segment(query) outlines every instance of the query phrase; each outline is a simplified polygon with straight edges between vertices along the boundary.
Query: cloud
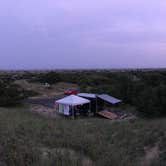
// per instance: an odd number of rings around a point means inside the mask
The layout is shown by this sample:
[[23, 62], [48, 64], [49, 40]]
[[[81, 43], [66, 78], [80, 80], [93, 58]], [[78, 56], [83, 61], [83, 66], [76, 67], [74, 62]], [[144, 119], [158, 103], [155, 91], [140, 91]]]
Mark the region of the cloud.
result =
[[[100, 67], [110, 67], [149, 66], [163, 66], [165, 58], [166, 28], [166, 24], [165, 20], [166, 16], [166, 2], [162, 0], [134, 0], [128, 0], [124, 1], [118, 0], [101, 0], [103, 1], [87, 0], [82, 1], [80, 0], [49, 0], [45, 1], [21, 0], [11, 1], [8, 0], [1, 2], [0, 9], [1, 26], [0, 33], [1, 38], [0, 43], [0, 55], [2, 58], [3, 66], [1, 63], [0, 68], [45, 68], [56, 67], [61, 68], [81, 67], [91, 67], [95, 68]], [[14, 57], [12, 61], [10, 61], [11, 57]]]

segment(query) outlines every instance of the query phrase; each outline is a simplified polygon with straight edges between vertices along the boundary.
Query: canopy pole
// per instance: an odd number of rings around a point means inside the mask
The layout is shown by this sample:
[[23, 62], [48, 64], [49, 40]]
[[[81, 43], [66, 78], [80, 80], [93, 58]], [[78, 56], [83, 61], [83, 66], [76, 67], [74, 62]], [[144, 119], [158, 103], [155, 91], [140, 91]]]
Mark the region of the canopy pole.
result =
[[72, 104], [72, 118], [75, 119], [74, 112], [74, 108]]
[[[89, 110], [88, 114], [91, 112], [91, 101], [89, 104]], [[89, 116], [90, 115], [88, 115], [88, 116]]]
[[96, 112], [94, 112], [94, 117], [97, 111], [98, 113], [98, 107], [97, 96], [96, 97]]

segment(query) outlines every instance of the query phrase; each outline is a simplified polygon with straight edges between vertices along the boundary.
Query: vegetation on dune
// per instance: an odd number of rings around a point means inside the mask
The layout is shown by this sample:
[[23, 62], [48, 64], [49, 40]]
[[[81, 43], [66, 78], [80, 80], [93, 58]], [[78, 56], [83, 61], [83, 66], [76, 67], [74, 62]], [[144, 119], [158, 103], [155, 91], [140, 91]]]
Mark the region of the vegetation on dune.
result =
[[158, 152], [159, 158], [152, 161], [158, 165], [164, 165], [165, 161], [165, 153], [166, 149], [165, 142], [166, 137], [165, 132], [166, 128], [165, 119], [155, 120], [145, 120], [113, 122], [102, 119], [79, 119], [75, 120], [53, 119], [48, 119], [27, 111], [25, 108], [17, 108], [11, 110], [4, 109], [0, 111], [0, 162], [5, 163], [8, 165], [17, 166], [28, 165], [26, 166], [35, 165], [47, 166], [56, 165], [69, 165], [74, 166], [79, 165], [84, 165], [84, 161], [88, 160], [90, 165], [103, 166], [113, 165], [120, 166], [128, 165], [136, 166], [143, 162], [146, 155], [145, 148], [151, 149], [157, 145], [159, 150]]
[[[62, 81], [77, 84], [83, 92], [107, 93], [118, 98], [122, 99], [124, 103], [129, 104], [135, 106], [140, 113], [145, 116], [153, 117], [160, 116], [166, 116], [165, 106], [166, 108], [166, 71], [162, 70], [154, 71], [139, 71], [139, 70], [115, 72], [107, 71], [101, 71], [55, 71], [39, 73], [26, 73], [22, 75], [17, 74], [17, 78], [26, 78], [30, 81], [32, 81], [44, 83], [55, 84]], [[21, 96], [26, 97], [30, 96], [37, 95], [37, 93], [30, 91], [25, 90], [25, 89], [21, 91], [20, 88], [13, 84], [11, 79], [8, 76], [7, 79], [0, 81], [0, 105], [10, 105], [19, 101]]]
[[[0, 165], [25, 166], [34, 166], [38, 165], [43, 166], [60, 165], [64, 166], [68, 165], [75, 166], [87, 165], [104, 166], [122, 166], [126, 165], [130, 166], [149, 165], [159, 165], [164, 166], [166, 162], [165, 153], [166, 155], [166, 123], [165, 118], [155, 119], [143, 119], [115, 121], [111, 121], [103, 119], [92, 118], [71, 120], [67, 119], [51, 119], [29, 112], [29, 108], [22, 107], [13, 109], [15, 108], [0, 108]], [[99, 71], [66, 71], [64, 72], [48, 72], [36, 74], [29, 73], [25, 75], [29, 82], [34, 81], [44, 83], [56, 84], [60, 81], [72, 83], [79, 85], [81, 90], [85, 92], [104, 93], [108, 93], [118, 98], [122, 99], [124, 103], [135, 106], [140, 113], [145, 116], [151, 117], [166, 116], [166, 71], [126, 71], [121, 72]], [[14, 105], [18, 103], [26, 97], [36, 95], [33, 91], [28, 91], [14, 84], [13, 80], [9, 79], [1, 79], [0, 84], [0, 105], [5, 106]], [[24, 78], [24, 75], [21, 76], [17, 75], [18, 78]]]
[[134, 70], [132, 71], [115, 72], [107, 71], [76, 71], [52, 72], [36, 75], [36, 81], [55, 83], [60, 81], [74, 83], [80, 86], [81, 90], [85, 92], [103, 93], [107, 93], [119, 98], [123, 100], [124, 103], [133, 105], [137, 107], [139, 112], [146, 116], [153, 117], [166, 115], [166, 110], [165, 112], [166, 104], [165, 106], [166, 100], [166, 71], [146, 71]]
[[15, 105], [20, 104], [23, 99], [30, 96], [34, 96], [38, 95], [38, 93], [34, 91], [30, 90], [27, 90], [22, 88], [18, 85], [13, 83], [13, 81], [11, 80], [7, 80], [1, 79], [0, 82], [0, 106], [11, 106]]
[[30, 80], [33, 81], [37, 81], [41, 83], [45, 83], [54, 84], [61, 81], [61, 79], [60, 75], [56, 72], [50, 72], [46, 73], [41, 73], [33, 77], [34, 78]]
[[0, 106], [8, 106], [18, 104], [21, 99], [23, 99], [22, 89], [21, 91], [18, 86], [13, 84], [10, 82], [6, 82], [0, 81]]

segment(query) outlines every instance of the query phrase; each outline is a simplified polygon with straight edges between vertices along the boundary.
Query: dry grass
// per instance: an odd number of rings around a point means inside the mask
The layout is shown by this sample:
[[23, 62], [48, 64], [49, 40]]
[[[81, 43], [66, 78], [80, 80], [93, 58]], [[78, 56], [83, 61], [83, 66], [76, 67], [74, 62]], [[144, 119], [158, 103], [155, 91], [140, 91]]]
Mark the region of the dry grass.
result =
[[73, 150], [74, 149], [60, 148], [56, 148], [50, 149], [52, 148], [48, 149], [50, 148], [42, 148], [41, 150], [42, 154], [41, 152], [41, 158], [45, 161], [43, 162], [48, 162], [45, 164], [48, 164], [50, 158], [56, 158], [56, 155], [60, 155], [61, 157], [66, 158], [66, 154], [68, 158], [73, 161], [73, 165], [75, 162], [76, 164], [78, 160], [82, 166], [92, 166], [94, 165], [92, 160], [88, 157], [85, 155], [79, 153], [81, 152], [77, 151]]
[[[92, 164], [98, 166], [108, 166], [112, 165], [121, 166], [140, 166], [143, 162], [144, 158], [150, 166], [155, 162], [155, 165], [164, 165], [165, 161], [166, 141], [166, 124], [165, 119], [158, 119], [154, 120], [140, 119], [139, 118], [134, 121], [111, 121], [104, 119], [91, 118], [77, 119], [75, 120], [59, 118], [51, 119], [46, 116], [40, 116], [40, 115], [29, 111], [29, 107], [20, 108], [0, 109], [0, 144], [1, 154], [0, 161], [4, 162], [8, 165], [16, 166], [20, 166], [24, 165], [29, 166], [37, 166], [35, 165], [46, 166], [56, 165], [69, 166], [88, 166]], [[155, 147], [157, 143], [158, 145], [157, 154]], [[45, 157], [41, 156], [45, 155]]]

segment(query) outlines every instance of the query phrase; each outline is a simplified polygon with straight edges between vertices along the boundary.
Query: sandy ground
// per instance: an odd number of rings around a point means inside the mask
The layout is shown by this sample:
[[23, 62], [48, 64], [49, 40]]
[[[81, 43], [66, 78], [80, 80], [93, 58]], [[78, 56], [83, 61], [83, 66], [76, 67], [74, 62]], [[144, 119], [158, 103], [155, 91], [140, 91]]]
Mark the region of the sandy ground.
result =
[[43, 148], [41, 149], [42, 159], [44, 160], [48, 160], [50, 156], [51, 157], [52, 156], [53, 157], [59, 155], [65, 157], [67, 154], [68, 158], [69, 158], [73, 160], [74, 161], [80, 160], [83, 166], [92, 166], [94, 165], [92, 160], [88, 157], [84, 155], [84, 156], [78, 152], [71, 149], [61, 148], [47, 149], [49, 148]]
[[46, 98], [48, 97], [49, 98], [60, 95], [64, 94], [64, 91], [68, 89], [73, 87], [77, 87], [77, 85], [75, 84], [61, 82], [53, 85], [52, 84], [50, 88], [45, 87], [43, 84], [39, 83], [30, 83], [26, 80], [16, 80], [15, 83], [20, 86], [24, 89], [27, 90], [31, 90], [39, 93], [39, 95], [31, 98], [36, 98], [40, 97], [41, 99], [41, 97]]
[[156, 146], [155, 146], [151, 148], [146, 148], [145, 146], [145, 156], [141, 164], [141, 166], [150, 166], [153, 162], [153, 160], [159, 157], [159, 148], [157, 144]]
[[57, 113], [54, 108], [50, 108], [40, 105], [31, 105], [30, 107], [30, 111], [34, 112], [35, 113], [41, 114], [41, 115], [53, 118], [60, 118], [60, 117]]

